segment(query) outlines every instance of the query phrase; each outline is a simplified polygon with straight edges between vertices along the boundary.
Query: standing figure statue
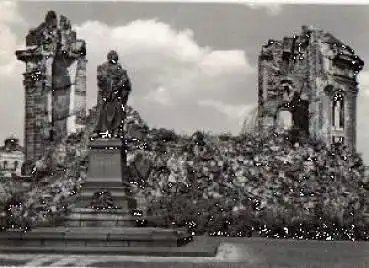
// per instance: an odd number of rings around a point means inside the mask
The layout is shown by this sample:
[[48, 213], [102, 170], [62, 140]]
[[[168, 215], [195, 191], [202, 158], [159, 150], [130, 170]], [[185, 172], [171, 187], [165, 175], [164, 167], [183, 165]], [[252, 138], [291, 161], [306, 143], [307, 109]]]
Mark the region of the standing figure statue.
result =
[[118, 61], [119, 59], [118, 55], [116, 51], [110, 51], [107, 55], [107, 62], [104, 63], [98, 66], [97, 71], [98, 99], [98, 107], [99, 111], [98, 120], [94, 133], [100, 136], [104, 135], [117, 138], [122, 136], [123, 121], [125, 116], [125, 107], [127, 103], [129, 94], [131, 90], [131, 86], [129, 78], [126, 72]]

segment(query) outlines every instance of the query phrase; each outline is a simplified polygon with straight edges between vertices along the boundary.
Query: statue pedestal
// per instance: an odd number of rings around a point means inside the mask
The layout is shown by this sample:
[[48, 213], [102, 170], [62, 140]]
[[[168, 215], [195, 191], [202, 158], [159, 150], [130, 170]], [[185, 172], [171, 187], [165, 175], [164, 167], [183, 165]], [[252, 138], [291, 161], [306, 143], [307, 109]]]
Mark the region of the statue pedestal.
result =
[[100, 192], [108, 192], [111, 196], [113, 205], [119, 208], [120, 212], [124, 212], [128, 214], [129, 210], [135, 208], [135, 200], [129, 196], [129, 182], [124, 182], [123, 178], [126, 166], [126, 158], [124, 152], [122, 149], [123, 145], [121, 139], [95, 139], [90, 142], [89, 147], [89, 161], [86, 181], [82, 187], [79, 199], [76, 204], [76, 208], [90, 208], [91, 202], [95, 193]]
[[122, 185], [122, 164], [125, 164], [121, 153], [122, 147], [122, 141], [119, 139], [96, 139], [91, 141], [90, 140], [89, 149], [89, 162], [88, 173], [86, 183], [99, 184], [103, 187], [107, 183], [117, 183]]

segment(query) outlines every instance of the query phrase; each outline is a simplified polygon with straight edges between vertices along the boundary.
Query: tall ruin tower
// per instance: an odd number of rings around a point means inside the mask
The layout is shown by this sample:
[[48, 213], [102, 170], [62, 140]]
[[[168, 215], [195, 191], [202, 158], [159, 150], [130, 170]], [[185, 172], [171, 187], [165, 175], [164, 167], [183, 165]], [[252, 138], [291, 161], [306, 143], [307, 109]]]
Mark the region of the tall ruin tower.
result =
[[281, 120], [280, 116], [282, 112], [290, 113], [292, 129], [297, 135], [305, 135], [323, 141], [328, 144], [342, 143], [355, 150], [356, 145], [356, 104], [358, 92], [357, 74], [362, 70], [364, 63], [349, 46], [345, 45], [330, 33], [303, 25], [301, 34], [290, 37], [284, 37], [282, 41], [271, 40], [263, 46], [259, 59], [258, 121], [259, 127], [276, 127]]
[[86, 107], [86, 48], [85, 41], [76, 38], [76, 32], [72, 30], [70, 21], [62, 15], [58, 17], [54, 11], [48, 11], [45, 20], [37, 28], [30, 30], [26, 37], [26, 49], [16, 51], [17, 59], [26, 63], [26, 70], [23, 81], [25, 89], [25, 131], [24, 136], [25, 160], [32, 161], [38, 160], [50, 142], [57, 142], [67, 135], [85, 127]]

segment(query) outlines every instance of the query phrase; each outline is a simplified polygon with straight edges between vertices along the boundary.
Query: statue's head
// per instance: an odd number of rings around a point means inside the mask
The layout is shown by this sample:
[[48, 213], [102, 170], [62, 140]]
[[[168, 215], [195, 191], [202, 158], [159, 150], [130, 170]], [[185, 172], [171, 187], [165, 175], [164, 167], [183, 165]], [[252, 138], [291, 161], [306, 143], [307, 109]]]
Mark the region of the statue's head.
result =
[[48, 11], [48, 12], [45, 18], [45, 21], [48, 26], [52, 28], [56, 28], [57, 26], [57, 19], [58, 21], [57, 15], [55, 11]]
[[115, 64], [118, 62], [119, 58], [118, 53], [114, 50], [110, 51], [107, 55], [107, 60], [112, 63]]

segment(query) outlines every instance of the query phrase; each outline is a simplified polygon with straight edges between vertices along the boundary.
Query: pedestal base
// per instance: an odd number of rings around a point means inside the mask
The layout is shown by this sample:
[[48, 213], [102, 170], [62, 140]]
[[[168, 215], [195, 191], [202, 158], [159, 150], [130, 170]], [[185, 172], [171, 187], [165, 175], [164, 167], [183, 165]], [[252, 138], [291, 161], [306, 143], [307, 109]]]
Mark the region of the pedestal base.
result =
[[82, 187], [79, 198], [76, 203], [76, 208], [90, 208], [95, 193], [100, 192], [106, 192], [112, 195], [111, 196], [113, 206], [122, 210], [128, 213], [131, 209], [136, 209], [136, 203], [134, 199], [130, 194], [130, 190], [128, 182], [123, 182], [123, 176], [126, 166], [126, 158], [124, 150], [122, 150], [123, 144], [120, 139], [97, 139], [91, 141], [89, 145], [89, 162], [86, 182]]

